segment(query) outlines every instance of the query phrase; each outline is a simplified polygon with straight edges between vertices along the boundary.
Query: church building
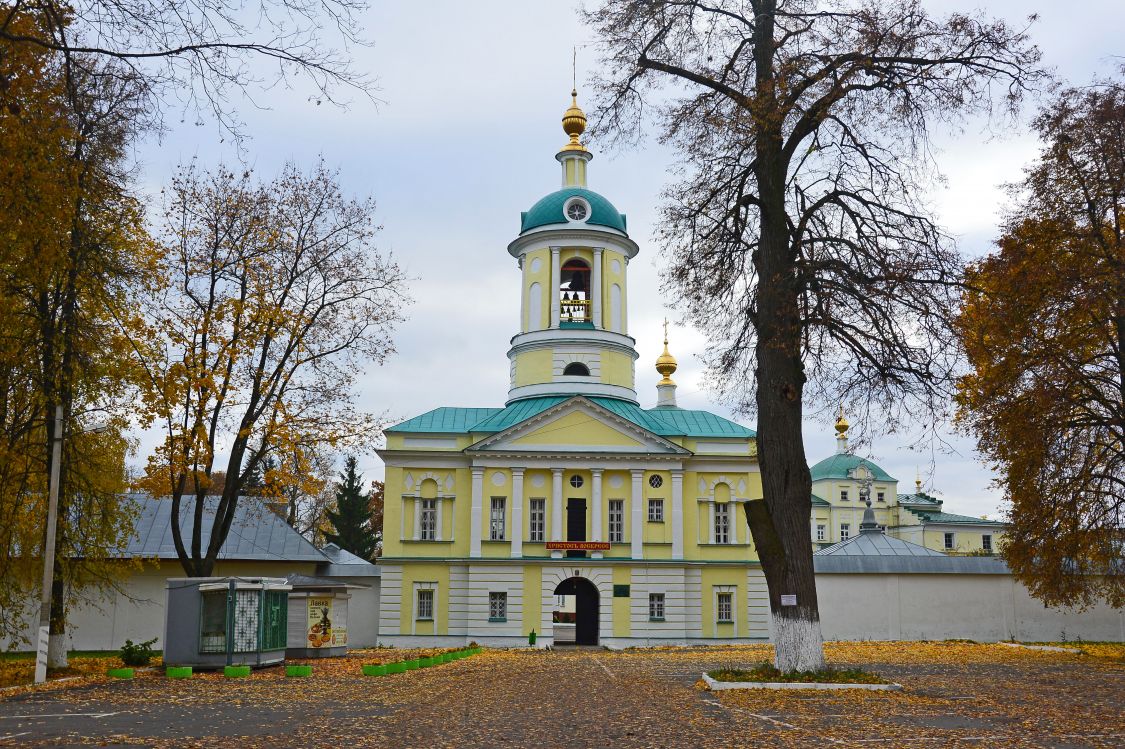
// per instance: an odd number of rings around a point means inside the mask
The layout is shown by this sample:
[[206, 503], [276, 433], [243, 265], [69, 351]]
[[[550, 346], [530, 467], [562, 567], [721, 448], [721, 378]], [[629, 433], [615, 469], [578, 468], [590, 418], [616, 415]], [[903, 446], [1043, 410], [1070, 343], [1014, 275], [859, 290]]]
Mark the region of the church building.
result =
[[510, 388], [503, 408], [441, 407], [389, 428], [381, 455], [386, 464], [380, 641], [394, 645], [463, 643], [468, 640], [497, 645], [526, 644], [533, 629], [540, 644], [571, 642], [619, 647], [662, 643], [755, 641], [768, 638], [768, 598], [740, 503], [762, 496], [753, 430], [708, 412], [678, 408], [673, 375], [678, 365], [666, 346], [655, 365], [662, 378], [651, 398], [635, 391], [635, 340], [628, 335], [628, 268], [640, 249], [628, 235], [626, 218], [609, 200], [586, 186], [591, 153], [580, 141], [587, 119], [574, 98], [561, 123], [569, 140], [558, 153], [562, 184], [522, 214], [520, 233], [507, 247], [523, 278], [510, 351]]

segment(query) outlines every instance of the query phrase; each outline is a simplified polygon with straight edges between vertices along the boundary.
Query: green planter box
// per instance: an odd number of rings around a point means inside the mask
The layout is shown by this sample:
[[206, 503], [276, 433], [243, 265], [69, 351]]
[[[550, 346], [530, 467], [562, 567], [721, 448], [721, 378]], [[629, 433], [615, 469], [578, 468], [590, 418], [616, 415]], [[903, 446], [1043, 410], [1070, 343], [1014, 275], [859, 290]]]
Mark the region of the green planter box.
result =
[[368, 664], [362, 666], [362, 672], [364, 676], [380, 676], [388, 674], [388, 665], [384, 664]]
[[418, 659], [411, 659], [403, 662], [406, 670], [415, 670], [420, 667], [420, 663]]
[[286, 677], [295, 677], [299, 678], [306, 677], [310, 677], [312, 673], [312, 665], [286, 665]]
[[395, 674], [404, 673], [407, 669], [406, 663], [404, 662], [389, 663], [385, 666], [387, 674]]
[[427, 657], [419, 659], [419, 668], [427, 668], [431, 667], [435, 665], [435, 659], [432, 657]]
[[459, 650], [453, 654], [455, 659], [458, 660], [462, 659], [468, 656], [468, 652], [464, 650]]
[[166, 667], [166, 678], [178, 679], [189, 678], [192, 676], [192, 667], [188, 666], [182, 667]]
[[452, 653], [444, 653], [441, 657], [443, 663], [448, 663], [454, 660], [454, 657]]
[[126, 667], [127, 668], [113, 668], [107, 670], [107, 675], [112, 678], [119, 679], [130, 679], [134, 678], [134, 669]]
[[244, 678], [250, 676], [251, 668], [249, 665], [243, 665], [239, 666], [224, 666], [224, 676], [228, 678]]

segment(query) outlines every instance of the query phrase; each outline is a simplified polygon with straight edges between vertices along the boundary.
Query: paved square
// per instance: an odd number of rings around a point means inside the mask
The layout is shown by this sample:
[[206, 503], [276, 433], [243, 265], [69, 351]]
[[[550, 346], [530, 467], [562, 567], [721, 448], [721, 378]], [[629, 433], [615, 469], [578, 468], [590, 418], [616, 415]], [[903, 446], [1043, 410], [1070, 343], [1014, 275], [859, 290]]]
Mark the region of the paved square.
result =
[[862, 665], [904, 685], [903, 692], [708, 692], [698, 687], [700, 672], [722, 666], [758, 662], [770, 656], [768, 646], [624, 651], [494, 651], [434, 668], [387, 677], [360, 677], [358, 657], [317, 666], [310, 679], [285, 679], [279, 668], [255, 673], [250, 679], [226, 680], [213, 673], [178, 682], [150, 673], [130, 682], [98, 682], [70, 688], [20, 694], [0, 700], [0, 745], [22, 746], [283, 747], [821, 747], [828, 745], [864, 747], [932, 746], [1077, 747], [1125, 747], [1125, 664], [1118, 659], [956, 643], [830, 644], [829, 657], [835, 664]]

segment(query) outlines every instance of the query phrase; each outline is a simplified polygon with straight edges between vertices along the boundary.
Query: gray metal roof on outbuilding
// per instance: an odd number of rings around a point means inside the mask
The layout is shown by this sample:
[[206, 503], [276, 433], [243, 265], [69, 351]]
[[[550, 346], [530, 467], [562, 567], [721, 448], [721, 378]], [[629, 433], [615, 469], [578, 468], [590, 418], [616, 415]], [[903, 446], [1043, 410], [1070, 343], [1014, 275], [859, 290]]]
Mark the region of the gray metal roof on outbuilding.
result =
[[[217, 558], [224, 560], [310, 562], [323, 563], [332, 561], [275, 513], [265, 506], [257, 498], [245, 497], [239, 500], [228, 536]], [[171, 514], [172, 502], [170, 498], [155, 498], [147, 495], [135, 494], [129, 497], [138, 504], [140, 513], [136, 523], [134, 536], [130, 540], [122, 556], [165, 559], [177, 559], [172, 533]], [[209, 497], [205, 502], [202, 522], [201, 543], [204, 548], [208, 545], [219, 497]], [[185, 545], [190, 547], [195, 499], [185, 498], [180, 507], [181, 525]]]

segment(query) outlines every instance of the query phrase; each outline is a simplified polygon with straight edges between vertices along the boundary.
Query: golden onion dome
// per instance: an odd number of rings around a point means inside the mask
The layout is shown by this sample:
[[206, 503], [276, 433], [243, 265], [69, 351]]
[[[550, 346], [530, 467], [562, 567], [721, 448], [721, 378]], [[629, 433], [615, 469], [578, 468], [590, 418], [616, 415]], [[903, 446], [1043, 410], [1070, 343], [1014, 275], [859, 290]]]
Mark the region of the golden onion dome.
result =
[[577, 94], [576, 89], [572, 89], [572, 104], [565, 112], [562, 119], [563, 130], [570, 138], [569, 143], [563, 147], [562, 151], [586, 151], [587, 149], [580, 143], [579, 138], [585, 131], [587, 120], [586, 116], [582, 109], [578, 106], [576, 98]]
[[838, 417], [835, 423], [835, 429], [839, 437], [840, 436], [844, 436], [849, 428], [849, 424], [844, 415], [843, 407], [840, 406]]
[[656, 359], [656, 369], [663, 378], [657, 385], [664, 385], [675, 384], [669, 377], [677, 370], [678, 365], [674, 356], [670, 353], [668, 348], [667, 327], [667, 321], [665, 321], [665, 328], [664, 349], [662, 354]]

